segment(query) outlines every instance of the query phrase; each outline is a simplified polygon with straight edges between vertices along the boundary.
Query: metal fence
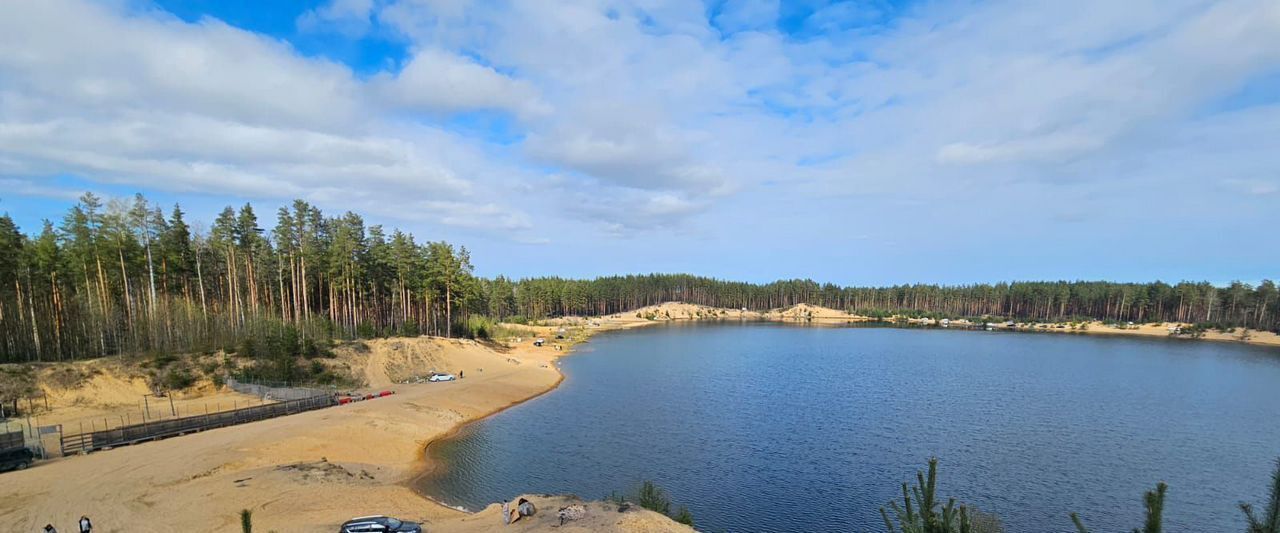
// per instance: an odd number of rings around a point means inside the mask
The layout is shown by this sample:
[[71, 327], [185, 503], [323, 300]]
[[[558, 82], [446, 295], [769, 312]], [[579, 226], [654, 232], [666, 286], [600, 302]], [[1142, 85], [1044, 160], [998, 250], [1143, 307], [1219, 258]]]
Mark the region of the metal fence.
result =
[[318, 395], [227, 411], [143, 423], [102, 430], [61, 436], [61, 448], [64, 455], [86, 453], [107, 448], [125, 445], [272, 418], [331, 406], [337, 403], [334, 395], [321, 391]]
[[[7, 421], [0, 423], [0, 451], [8, 451], [23, 448], [28, 448], [38, 456], [44, 458], [50, 457], [50, 444], [55, 452], [58, 445], [57, 438], [62, 429], [59, 425], [45, 426], [35, 425], [32, 417], [22, 421]], [[54, 442], [45, 442], [50, 438]]]
[[6, 451], [24, 447], [25, 443], [24, 431], [18, 430], [20, 431], [10, 431], [0, 432], [0, 451]]
[[265, 399], [280, 401], [302, 399], [322, 395], [331, 395], [333, 391], [314, 388], [291, 387], [287, 383], [275, 382], [242, 382], [230, 377], [226, 379], [226, 387], [238, 392], [261, 397]]

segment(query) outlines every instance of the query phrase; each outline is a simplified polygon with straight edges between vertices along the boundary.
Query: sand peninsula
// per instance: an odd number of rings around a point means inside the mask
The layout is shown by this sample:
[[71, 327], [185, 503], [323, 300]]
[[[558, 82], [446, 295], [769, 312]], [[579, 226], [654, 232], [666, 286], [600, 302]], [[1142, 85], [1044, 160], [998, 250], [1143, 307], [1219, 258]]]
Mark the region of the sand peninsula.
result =
[[[67, 529], [82, 513], [92, 517], [99, 531], [235, 531], [239, 509], [253, 509], [256, 531], [331, 532], [346, 518], [368, 514], [385, 514], [425, 522], [432, 531], [483, 531], [501, 523], [497, 504], [471, 514], [430, 501], [412, 489], [413, 481], [431, 468], [424, 450], [430, 443], [455, 433], [462, 426], [554, 389], [562, 379], [555, 361], [595, 333], [679, 321], [769, 321], [839, 325], [877, 320], [808, 304], [766, 312], [715, 308], [683, 303], [667, 303], [597, 318], [570, 317], [548, 320], [537, 326], [507, 326], [516, 336], [501, 344], [428, 337], [382, 339], [345, 344], [337, 349], [339, 359], [367, 384], [366, 390], [396, 390], [389, 397], [48, 462], [27, 470], [0, 475], [0, 522], [9, 531], [35, 531], [48, 522]], [[79, 417], [101, 416], [135, 403], [143, 385], [111, 374], [109, 359], [67, 364], [96, 368], [89, 380], [65, 391], [51, 385], [46, 391], [59, 408], [38, 423], [71, 423]], [[609, 503], [579, 501], [571, 496], [533, 496], [540, 515], [508, 528], [512, 531], [551, 530], [557, 508], [579, 502], [587, 508], [587, 518], [554, 529], [558, 531], [690, 531], [660, 514], [638, 509], [619, 514]], [[1111, 327], [1098, 323], [1065, 325], [1000, 323], [996, 328], [1084, 334], [1168, 336], [1172, 324]], [[1280, 336], [1269, 332], [1207, 332], [1202, 338], [1280, 347]], [[203, 385], [178, 402], [234, 402], [254, 399]], [[463, 380], [448, 383], [402, 384], [403, 379], [434, 370], [466, 373]], [[534, 338], [548, 338], [546, 346], [534, 347]], [[563, 327], [569, 339], [554, 339]]]

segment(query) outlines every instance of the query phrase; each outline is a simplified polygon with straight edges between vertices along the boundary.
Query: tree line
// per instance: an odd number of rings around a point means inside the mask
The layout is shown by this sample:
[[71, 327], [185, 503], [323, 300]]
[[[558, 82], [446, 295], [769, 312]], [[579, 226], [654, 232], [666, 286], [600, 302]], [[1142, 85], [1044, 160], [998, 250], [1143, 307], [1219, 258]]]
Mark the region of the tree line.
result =
[[166, 212], [143, 197], [105, 202], [87, 193], [56, 224], [46, 219], [40, 231], [28, 236], [6, 215], [0, 217], [0, 362], [56, 361], [123, 353], [215, 350], [235, 345], [246, 337], [289, 329], [308, 339], [323, 339], [427, 334], [451, 336], [477, 306], [479, 291], [467, 250], [442, 241], [419, 243], [408, 233], [368, 225], [354, 212], [330, 217], [301, 199], [278, 211], [274, 230], [265, 232], [252, 205], [222, 209], [207, 232], [193, 229], [179, 205]]
[[846, 287], [798, 279], [755, 284], [680, 274], [627, 275], [580, 280], [546, 277], [517, 280], [476, 278], [467, 249], [442, 241], [419, 243], [412, 234], [367, 224], [354, 212], [331, 217], [301, 199], [279, 209], [272, 230], [264, 230], [252, 205], [223, 208], [207, 231], [193, 228], [178, 204], [166, 211], [142, 196], [106, 201], [87, 193], [56, 223], [46, 220], [38, 232], [25, 234], [8, 215], [0, 216], [0, 362], [56, 361], [123, 353], [209, 351], [236, 345], [247, 337], [281, 337], [284, 328], [304, 341], [397, 335], [473, 335], [472, 319], [520, 320], [570, 315], [608, 315], [668, 301], [760, 311], [806, 303], [866, 314], [899, 314], [961, 317], [994, 316], [1047, 321], [1085, 319], [1128, 321], [1171, 321], [1273, 330], [1280, 328], [1280, 302], [1275, 284], [1268, 280], [1254, 286], [1237, 281], [1224, 288], [1205, 283], [1022, 282], [950, 286], [917, 284], [886, 287]]
[[673, 300], [717, 307], [763, 311], [805, 303], [876, 316], [895, 314], [917, 316], [964, 317], [990, 316], [1042, 321], [1097, 320], [1200, 323], [1267, 330], [1280, 329], [1280, 300], [1275, 283], [1267, 279], [1255, 286], [1237, 281], [1224, 288], [1205, 282], [1153, 283], [1121, 283], [1094, 281], [1021, 282], [948, 286], [921, 284], [880, 287], [845, 287], [806, 280], [786, 280], [762, 284], [742, 283], [681, 274], [656, 274], [602, 277], [587, 281], [548, 277], [522, 280], [514, 284], [515, 294], [507, 298], [505, 285], [500, 292], [505, 301], [491, 300], [490, 313], [496, 316], [519, 315], [535, 318], [563, 315], [608, 315]]

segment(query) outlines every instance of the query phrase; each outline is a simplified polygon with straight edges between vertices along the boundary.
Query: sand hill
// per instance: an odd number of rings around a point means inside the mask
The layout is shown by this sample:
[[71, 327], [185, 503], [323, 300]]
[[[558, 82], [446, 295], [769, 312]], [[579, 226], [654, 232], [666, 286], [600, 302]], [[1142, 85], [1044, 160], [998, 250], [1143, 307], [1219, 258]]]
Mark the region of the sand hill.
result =
[[867, 321], [872, 319], [825, 307], [807, 304], [798, 304], [787, 308], [771, 311], [765, 314], [765, 318], [777, 320], [805, 320], [828, 321], [842, 321], [846, 322]]

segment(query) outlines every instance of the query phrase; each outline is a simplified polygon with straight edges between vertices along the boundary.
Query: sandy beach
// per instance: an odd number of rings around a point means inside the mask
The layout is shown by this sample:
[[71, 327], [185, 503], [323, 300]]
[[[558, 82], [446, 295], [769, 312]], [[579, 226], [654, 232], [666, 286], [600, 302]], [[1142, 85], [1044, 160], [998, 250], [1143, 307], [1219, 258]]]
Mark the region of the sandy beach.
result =
[[[395, 390], [389, 397], [47, 462], [24, 471], [0, 474], [0, 522], [6, 531], [37, 531], [48, 522], [68, 531], [79, 515], [91, 516], [99, 532], [238, 531], [238, 511], [252, 509], [256, 531], [301, 532], [333, 532], [342, 521], [358, 515], [383, 514], [424, 522], [433, 531], [481, 531], [501, 526], [496, 505], [471, 515], [428, 501], [410, 489], [410, 481], [425, 469], [424, 446], [463, 425], [550, 390], [562, 379], [553, 361], [568, 352], [550, 347], [534, 348], [530, 337], [512, 348], [497, 348], [472, 341], [424, 338], [369, 340], [366, 371], [370, 389]], [[689, 530], [651, 511], [608, 512], [598, 503], [589, 505], [587, 518], [557, 531], [685, 531]], [[394, 384], [396, 371], [428, 371], [434, 369], [465, 372], [464, 379], [448, 383]], [[549, 528], [556, 509], [572, 501], [563, 497], [531, 497], [543, 514], [512, 529], [516, 531]]]

